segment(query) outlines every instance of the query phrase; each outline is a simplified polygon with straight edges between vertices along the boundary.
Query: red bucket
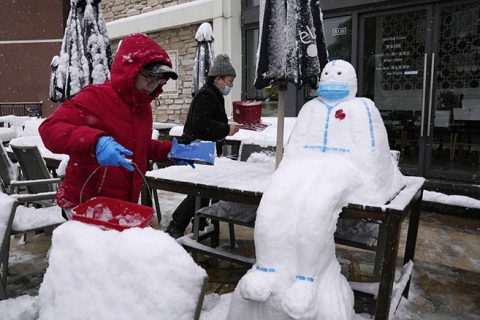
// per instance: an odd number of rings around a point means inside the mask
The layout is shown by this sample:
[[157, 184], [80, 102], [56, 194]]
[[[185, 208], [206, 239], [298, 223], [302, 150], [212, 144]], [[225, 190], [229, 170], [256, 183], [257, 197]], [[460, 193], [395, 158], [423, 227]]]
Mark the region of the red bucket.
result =
[[233, 102], [233, 120], [240, 124], [255, 124], [261, 122], [262, 103], [257, 101], [252, 101], [246, 100], [248, 101], [237, 101]]
[[153, 225], [154, 220], [153, 216], [154, 210], [150, 207], [110, 198], [104, 197], [95, 197], [73, 208], [71, 220], [83, 222], [89, 224], [98, 226], [104, 229], [112, 229], [120, 231], [131, 228], [137, 227], [144, 228]]

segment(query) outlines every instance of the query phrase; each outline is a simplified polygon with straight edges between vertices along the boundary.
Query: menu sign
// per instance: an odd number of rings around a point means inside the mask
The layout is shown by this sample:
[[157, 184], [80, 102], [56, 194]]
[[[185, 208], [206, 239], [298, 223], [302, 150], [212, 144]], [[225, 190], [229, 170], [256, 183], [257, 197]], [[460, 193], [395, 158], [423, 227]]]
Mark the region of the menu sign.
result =
[[415, 72], [409, 71], [411, 67], [411, 56], [412, 54], [410, 50], [406, 49], [406, 45], [407, 41], [405, 36], [393, 36], [391, 37], [382, 38], [382, 74], [389, 76], [415, 74]]

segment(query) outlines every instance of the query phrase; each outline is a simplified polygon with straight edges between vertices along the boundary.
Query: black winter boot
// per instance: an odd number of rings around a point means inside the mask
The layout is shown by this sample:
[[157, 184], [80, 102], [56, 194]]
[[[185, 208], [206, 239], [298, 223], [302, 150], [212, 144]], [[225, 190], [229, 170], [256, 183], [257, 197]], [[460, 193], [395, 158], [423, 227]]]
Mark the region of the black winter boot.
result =
[[181, 228], [181, 226], [179, 226], [179, 224], [172, 220], [167, 228], [166, 233], [168, 233], [172, 238], [177, 239], [183, 236], [184, 236], [185, 228]]

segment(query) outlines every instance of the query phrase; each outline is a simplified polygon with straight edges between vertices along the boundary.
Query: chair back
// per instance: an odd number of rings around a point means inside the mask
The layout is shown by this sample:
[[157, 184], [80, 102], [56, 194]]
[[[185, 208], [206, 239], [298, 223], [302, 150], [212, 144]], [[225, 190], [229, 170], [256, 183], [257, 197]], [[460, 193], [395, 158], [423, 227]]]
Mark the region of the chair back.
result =
[[10, 244], [10, 240], [11, 228], [17, 205], [17, 201], [12, 197], [0, 192], [0, 198], [1, 208], [5, 209], [0, 211], [0, 300], [6, 299], [6, 286], [8, 270], [8, 261]]
[[240, 147], [239, 153], [240, 155], [238, 159], [240, 160], [238, 161], [247, 161], [250, 156], [254, 153], [261, 153], [265, 154], [269, 156], [275, 156], [276, 148], [275, 146], [269, 145], [263, 145], [252, 143], [242, 143]]
[[[16, 157], [25, 178], [27, 180], [51, 179], [52, 178], [40, 153], [37, 146], [18, 146], [10, 145]], [[31, 185], [27, 186], [28, 193], [34, 194], [55, 191], [53, 185], [54, 184], [40, 184], [36, 185]]]
[[17, 168], [16, 167], [10, 160], [3, 145], [3, 144], [0, 143], [0, 177], [2, 186], [2, 190], [6, 191], [6, 188], [10, 185], [11, 181], [12, 180], [16, 179], [16, 172]]

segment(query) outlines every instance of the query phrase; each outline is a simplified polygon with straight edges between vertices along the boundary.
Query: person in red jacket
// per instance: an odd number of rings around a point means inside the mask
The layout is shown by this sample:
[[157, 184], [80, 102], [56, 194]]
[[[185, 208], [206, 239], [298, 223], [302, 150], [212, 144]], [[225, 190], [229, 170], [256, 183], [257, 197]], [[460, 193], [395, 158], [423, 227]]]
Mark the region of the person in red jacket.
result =
[[[80, 93], [71, 99], [66, 101], [49, 117], [40, 126], [39, 131], [45, 146], [54, 153], [69, 154], [69, 163], [65, 173], [65, 178], [58, 190], [56, 196], [58, 205], [64, 208], [69, 219], [71, 208], [93, 197], [100, 196], [113, 198], [134, 203], [138, 202], [144, 175], [147, 169], [147, 160], [167, 161], [171, 145], [170, 141], [152, 140], [152, 113], [150, 103], [163, 91], [162, 87], [170, 78], [176, 80], [178, 76], [173, 70], [170, 58], [164, 49], [148, 36], [141, 34], [133, 34], [124, 38], [119, 47], [111, 68], [111, 80], [102, 84], [90, 85], [82, 89]], [[136, 171], [126, 159], [130, 159], [140, 169]], [[103, 166], [99, 170], [95, 171], [99, 166]]]

